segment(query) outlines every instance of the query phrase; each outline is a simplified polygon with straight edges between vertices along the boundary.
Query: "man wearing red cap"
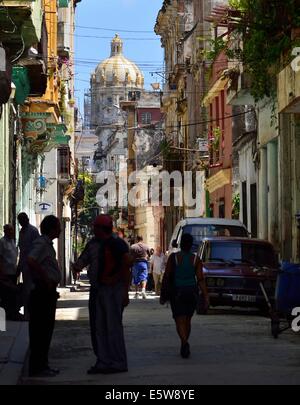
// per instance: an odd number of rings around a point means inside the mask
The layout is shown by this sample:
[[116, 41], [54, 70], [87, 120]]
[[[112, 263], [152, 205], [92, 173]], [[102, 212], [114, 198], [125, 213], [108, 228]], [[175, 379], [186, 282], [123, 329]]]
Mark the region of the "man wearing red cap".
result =
[[122, 321], [123, 309], [129, 302], [128, 294], [130, 279], [130, 258], [128, 244], [112, 232], [113, 226], [112, 218], [108, 215], [101, 214], [94, 220], [94, 232], [95, 236], [92, 240], [88, 242], [82, 254], [74, 265], [74, 270], [78, 272], [89, 265], [88, 274], [91, 285], [89, 303], [90, 324], [92, 344], [94, 352], [97, 358], [96, 364], [88, 370], [88, 374], [108, 374], [127, 371], [127, 360]]

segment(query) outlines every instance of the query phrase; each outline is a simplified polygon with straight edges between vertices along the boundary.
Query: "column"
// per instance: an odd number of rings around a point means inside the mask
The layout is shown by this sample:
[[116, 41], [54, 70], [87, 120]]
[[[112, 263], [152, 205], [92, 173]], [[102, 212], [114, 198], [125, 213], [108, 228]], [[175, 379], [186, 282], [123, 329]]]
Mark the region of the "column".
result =
[[275, 141], [269, 142], [267, 146], [267, 163], [268, 195], [268, 238], [277, 248], [278, 242], [278, 185], [278, 144], [276, 139]]
[[259, 189], [258, 200], [259, 204], [258, 205], [259, 221], [258, 219], [259, 225], [258, 234], [261, 239], [268, 239], [268, 186], [267, 155], [267, 148], [260, 148], [260, 164], [259, 177], [258, 175], [259, 180], [259, 184], [258, 189]]

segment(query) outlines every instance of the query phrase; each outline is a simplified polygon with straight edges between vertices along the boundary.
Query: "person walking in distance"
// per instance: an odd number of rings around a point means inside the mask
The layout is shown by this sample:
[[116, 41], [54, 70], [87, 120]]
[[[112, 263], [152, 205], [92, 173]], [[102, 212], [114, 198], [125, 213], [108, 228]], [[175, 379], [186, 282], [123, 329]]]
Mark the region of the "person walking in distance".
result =
[[30, 346], [29, 369], [29, 375], [33, 377], [51, 377], [56, 375], [59, 371], [49, 366], [48, 359], [48, 355], [53, 332], [54, 329], [56, 306], [58, 295], [56, 288], [61, 280], [61, 274], [53, 245], [53, 240], [59, 237], [61, 230], [60, 220], [52, 214], [44, 218], [40, 226], [41, 236], [34, 240], [32, 248], [28, 255], [28, 264], [33, 284], [33, 288], [30, 293], [29, 302], [29, 330]]
[[73, 266], [74, 270], [78, 272], [89, 265], [88, 274], [91, 285], [89, 303], [90, 322], [92, 346], [97, 359], [95, 365], [88, 370], [88, 374], [109, 374], [128, 371], [127, 358], [122, 320], [124, 307], [128, 306], [129, 300], [128, 294], [130, 279], [130, 264], [129, 247], [125, 241], [112, 233], [113, 225], [112, 217], [103, 214], [96, 217], [94, 224], [94, 232], [95, 236], [92, 240], [88, 242], [83, 252]]
[[10, 223], [3, 226], [4, 236], [0, 240], [0, 297], [2, 301], [1, 304], [4, 308], [6, 312], [7, 319], [12, 320], [17, 320], [21, 319], [21, 314], [18, 313], [17, 302], [17, 264], [18, 252], [15, 241], [15, 233], [14, 228]]
[[161, 292], [160, 303], [163, 304], [170, 300], [172, 313], [176, 324], [176, 329], [181, 341], [181, 346], [180, 353], [183, 358], [188, 358], [190, 355], [189, 337], [191, 332], [191, 320], [196, 308], [199, 291], [199, 287], [202, 291], [206, 309], [209, 305], [209, 300], [202, 267], [202, 263], [198, 257], [190, 251], [194, 242], [191, 234], [183, 234], [181, 239], [180, 252], [173, 253], [169, 256], [163, 279]]
[[165, 270], [166, 262], [166, 257], [162, 250], [160, 246], [157, 246], [153, 255], [152, 254], [151, 263], [151, 270], [153, 277], [155, 289], [155, 293], [156, 295], [160, 295], [161, 286], [163, 275]]
[[141, 290], [142, 298], [146, 299], [146, 288], [148, 276], [148, 258], [150, 255], [150, 250], [148, 246], [143, 243], [143, 239], [140, 235], [137, 238], [137, 243], [133, 244], [130, 249], [131, 254], [134, 262], [132, 272], [133, 278], [133, 282], [135, 286], [135, 298], [138, 298], [139, 294], [139, 287]]
[[22, 274], [23, 287], [22, 292], [24, 308], [24, 314], [26, 319], [29, 319], [28, 304], [31, 289], [33, 288], [33, 283], [31, 279], [30, 273], [27, 260], [28, 256], [33, 244], [34, 240], [40, 236], [39, 232], [37, 228], [30, 224], [29, 219], [26, 213], [23, 212], [18, 215], [18, 221], [21, 227], [19, 234], [19, 240], [18, 245], [20, 254], [19, 256], [18, 271], [18, 275]]

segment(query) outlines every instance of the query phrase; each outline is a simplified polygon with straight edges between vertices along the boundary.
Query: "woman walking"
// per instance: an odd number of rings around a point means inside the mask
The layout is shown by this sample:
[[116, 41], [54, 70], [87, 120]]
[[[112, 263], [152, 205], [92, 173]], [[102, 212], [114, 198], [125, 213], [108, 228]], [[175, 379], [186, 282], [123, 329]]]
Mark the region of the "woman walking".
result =
[[197, 302], [199, 298], [199, 286], [203, 294], [205, 308], [209, 308], [209, 299], [202, 268], [202, 263], [198, 257], [191, 252], [193, 241], [193, 237], [189, 234], [183, 234], [181, 240], [180, 251], [169, 256], [162, 283], [160, 302], [163, 305], [166, 301], [170, 301], [172, 312], [176, 325], [177, 332], [181, 341], [181, 346], [180, 353], [183, 358], [188, 358], [190, 355], [189, 337], [191, 332], [191, 320], [196, 308]]

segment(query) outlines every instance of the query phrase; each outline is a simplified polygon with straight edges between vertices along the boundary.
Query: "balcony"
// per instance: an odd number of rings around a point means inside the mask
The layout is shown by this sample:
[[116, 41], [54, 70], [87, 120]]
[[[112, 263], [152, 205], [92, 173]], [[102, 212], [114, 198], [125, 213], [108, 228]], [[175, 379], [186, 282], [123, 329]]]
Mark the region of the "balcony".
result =
[[227, 103], [231, 105], [254, 105], [255, 103], [254, 98], [250, 95], [251, 86], [251, 82], [248, 74], [235, 69], [233, 69], [228, 72], [228, 76], [229, 82], [228, 80], [227, 95]]
[[59, 3], [58, 14], [58, 55], [63, 58], [70, 58], [71, 40], [71, 29], [72, 31], [71, 22], [71, 11], [68, 5], [68, 0], [65, 0], [65, 3]]
[[21, 112], [20, 116], [22, 121], [24, 137], [28, 146], [28, 151], [31, 153], [41, 153], [48, 152], [54, 148], [67, 147], [70, 140], [70, 136], [66, 135], [67, 127], [63, 124], [58, 123], [53, 123], [53, 115], [49, 112]]
[[[17, 64], [16, 69], [15, 80], [20, 81], [24, 81], [21, 77], [25, 71], [30, 86], [28, 96], [41, 96], [45, 93], [47, 86], [47, 78], [46, 74], [47, 68], [47, 57], [48, 36], [42, 8], [42, 0], [28, 1], [14, 1], [4, 0], [1, 4], [7, 8], [10, 18], [9, 20], [5, 11], [0, 9], [0, 20], [1, 40], [4, 46], [9, 49], [10, 59], [15, 60]], [[17, 85], [17, 92], [20, 93], [21, 87]]]
[[[1, 40], [4, 45], [12, 50], [12, 55], [18, 54], [24, 43], [26, 49], [34, 44], [39, 43], [41, 39], [42, 29], [43, 7], [42, 0], [35, 0], [31, 1], [25, 0], [2, 0], [1, 3], [0, 18]], [[10, 18], [8, 18], [7, 10], [8, 11]]]
[[287, 65], [278, 75], [277, 80], [277, 85], [278, 109], [279, 113], [300, 113], [300, 72], [299, 68], [293, 69], [291, 65]]

